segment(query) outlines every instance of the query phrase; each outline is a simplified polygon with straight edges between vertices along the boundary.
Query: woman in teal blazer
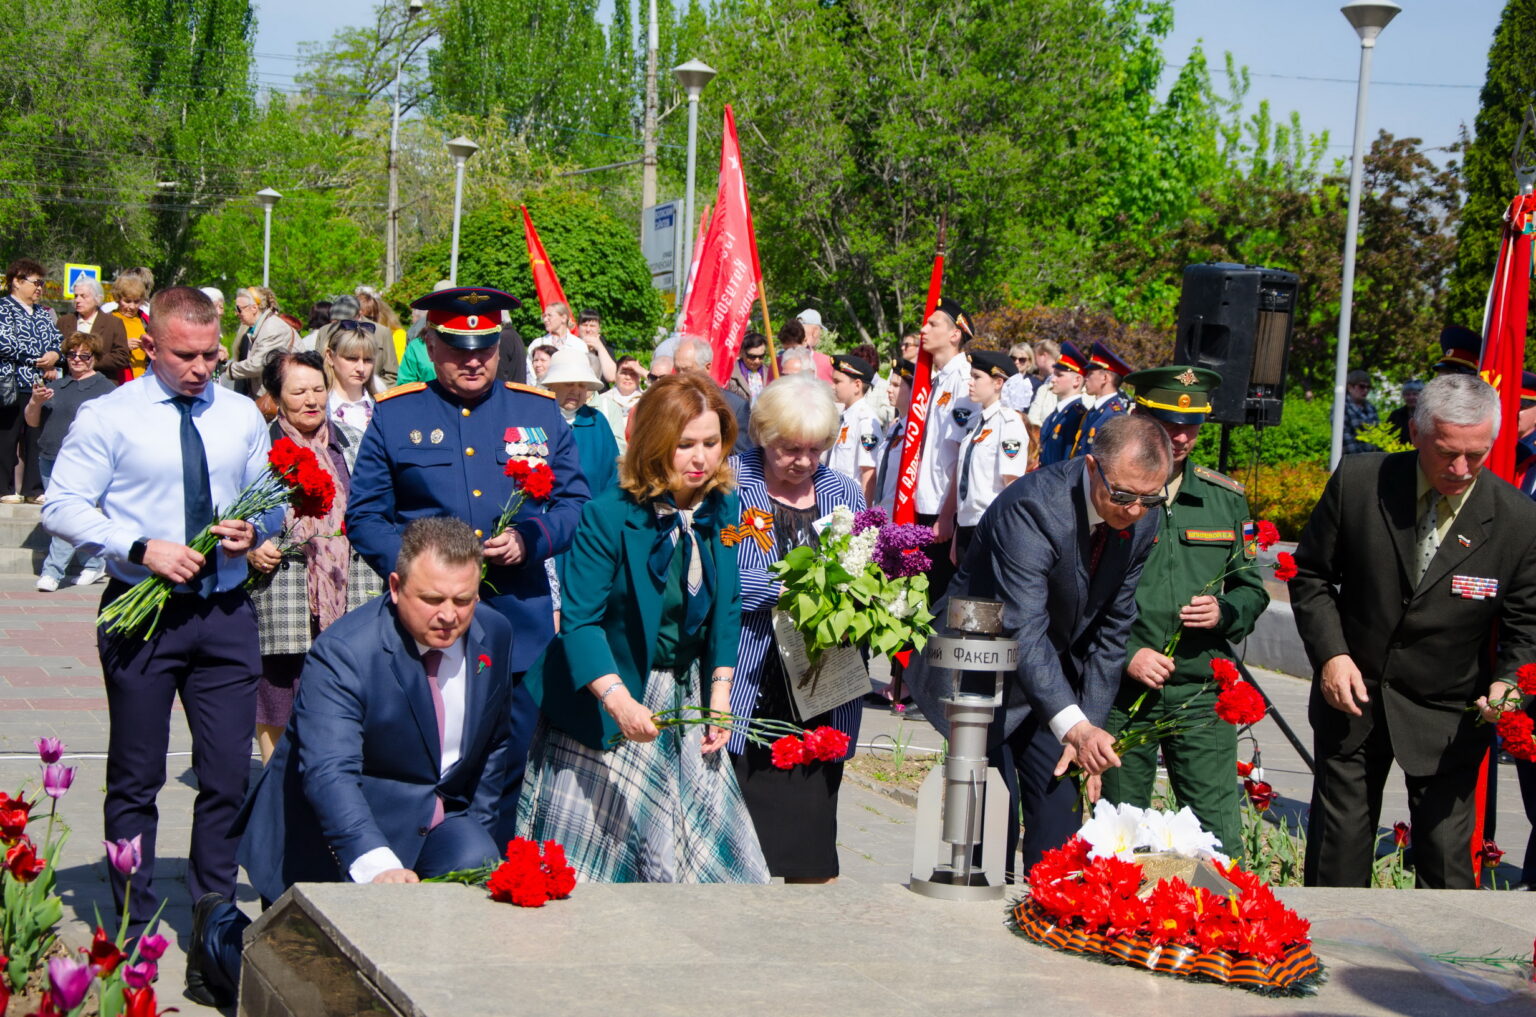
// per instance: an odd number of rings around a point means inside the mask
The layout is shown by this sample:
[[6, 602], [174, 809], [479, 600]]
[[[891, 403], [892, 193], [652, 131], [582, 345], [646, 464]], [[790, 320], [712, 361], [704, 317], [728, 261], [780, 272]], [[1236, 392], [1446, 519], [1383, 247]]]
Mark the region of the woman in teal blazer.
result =
[[767, 868], [724, 747], [728, 731], [695, 725], [657, 729], [654, 714], [702, 705], [728, 712], [740, 630], [737, 554], [719, 538], [740, 512], [726, 455], [735, 437], [735, 419], [715, 386], [704, 376], [665, 377], [635, 405], [631, 443], [616, 487], [588, 501], [564, 566], [561, 631], [525, 678], [542, 714], [533, 738], [518, 814], [518, 835], [561, 843], [581, 880], [601, 882], [767, 882]]

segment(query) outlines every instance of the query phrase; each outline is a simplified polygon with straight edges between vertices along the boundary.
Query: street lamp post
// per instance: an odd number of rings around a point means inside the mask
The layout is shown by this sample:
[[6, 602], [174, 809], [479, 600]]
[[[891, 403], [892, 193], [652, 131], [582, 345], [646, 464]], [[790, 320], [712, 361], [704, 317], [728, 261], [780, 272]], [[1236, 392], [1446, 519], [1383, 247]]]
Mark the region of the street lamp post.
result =
[[1361, 188], [1362, 184], [1365, 125], [1371, 61], [1377, 37], [1401, 10], [1400, 6], [1390, 0], [1355, 0], [1340, 9], [1360, 37], [1361, 49], [1350, 178], [1339, 319], [1337, 336], [1330, 469], [1336, 468], [1342, 456], [1346, 392]]
[[270, 249], [272, 218], [273, 208], [282, 197], [280, 193], [271, 188], [265, 188], [256, 194], [256, 200], [264, 209], [264, 235], [262, 284], [264, 288], [269, 288], [270, 268]]
[[[691, 268], [695, 228], [694, 224], [697, 126], [699, 100], [703, 90], [718, 72], [695, 58], [673, 69], [674, 76], [687, 93], [688, 109], [688, 131], [684, 234], [684, 257], [680, 269], [686, 284]], [[679, 307], [684, 302], [680, 298]]]
[[399, 210], [398, 181], [398, 143], [401, 108], [401, 89], [403, 73], [403, 58], [412, 17], [424, 8], [423, 0], [408, 0], [406, 18], [397, 47], [394, 85], [393, 108], [388, 156], [388, 210], [386, 238], [387, 246], [385, 280], [386, 287], [393, 285], [398, 275], [398, 232]]
[[462, 203], [462, 196], [465, 162], [478, 150], [479, 146], [466, 137], [461, 136], [447, 142], [447, 147], [455, 161], [455, 189], [452, 234], [450, 271], [449, 276], [450, 281], [457, 285], [457, 268], [459, 253], [460, 227]]

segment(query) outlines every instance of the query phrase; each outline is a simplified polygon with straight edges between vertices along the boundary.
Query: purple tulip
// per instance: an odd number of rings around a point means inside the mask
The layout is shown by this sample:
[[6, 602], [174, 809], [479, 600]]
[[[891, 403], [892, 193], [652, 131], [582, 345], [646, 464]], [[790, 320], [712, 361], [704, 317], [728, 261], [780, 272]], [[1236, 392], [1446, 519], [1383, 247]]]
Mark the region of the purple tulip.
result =
[[41, 737], [35, 740], [35, 747], [44, 764], [53, 764], [59, 761], [65, 749], [64, 745], [57, 737]]
[[148, 987], [155, 980], [157, 973], [157, 964], [152, 961], [144, 961], [131, 965], [127, 965], [122, 969], [124, 981], [132, 988], [141, 989]]
[[119, 839], [115, 842], [102, 841], [110, 863], [118, 872], [130, 876], [138, 870], [142, 862], [141, 835], [136, 835], [130, 840]]
[[138, 948], [140, 959], [148, 961], [158, 961], [168, 948], [169, 942], [167, 938], [157, 933], [140, 937], [138, 944]]
[[47, 970], [55, 1001], [60, 1010], [67, 1011], [74, 1009], [82, 1002], [90, 986], [93, 976], [89, 966], [84, 963], [78, 963], [64, 957], [54, 957], [47, 962]]
[[55, 762], [45, 765], [43, 769], [43, 789], [48, 796], [55, 799], [62, 797], [72, 785], [76, 771], [76, 767], [67, 767]]

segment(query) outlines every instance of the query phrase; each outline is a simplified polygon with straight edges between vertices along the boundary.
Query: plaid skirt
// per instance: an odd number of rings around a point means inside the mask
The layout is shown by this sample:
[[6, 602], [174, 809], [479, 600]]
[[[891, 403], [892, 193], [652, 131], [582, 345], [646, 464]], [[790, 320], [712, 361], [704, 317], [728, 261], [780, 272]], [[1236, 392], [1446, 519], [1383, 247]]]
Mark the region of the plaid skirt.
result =
[[[624, 742], [609, 752], [592, 749], [555, 728], [541, 715], [531, 743], [517, 817], [517, 836], [559, 842], [582, 882], [767, 883], [769, 872], [726, 751], [701, 754], [702, 726], [665, 729], [653, 743]], [[644, 705], [653, 712], [700, 704], [697, 665], [680, 684], [671, 671], [653, 670], [646, 685]]]

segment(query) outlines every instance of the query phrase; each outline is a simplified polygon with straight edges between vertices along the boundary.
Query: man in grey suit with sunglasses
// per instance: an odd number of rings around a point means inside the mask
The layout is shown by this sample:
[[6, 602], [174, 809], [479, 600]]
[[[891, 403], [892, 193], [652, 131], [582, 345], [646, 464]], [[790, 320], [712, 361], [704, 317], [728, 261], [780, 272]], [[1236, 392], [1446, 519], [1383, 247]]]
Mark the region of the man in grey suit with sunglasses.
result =
[[[1077, 782], [1067, 776], [1075, 765], [1090, 775], [1090, 789], [1096, 793], [1096, 775], [1120, 763], [1104, 726], [1120, 680], [1126, 643], [1135, 611], [1135, 587], [1156, 535], [1173, 458], [1164, 430], [1147, 417], [1121, 416], [1099, 429], [1093, 453], [1041, 468], [1022, 477], [1000, 494], [980, 520], [970, 549], [950, 587], [950, 595], [1002, 600], [1004, 625], [1019, 643], [1019, 665], [1005, 682], [1003, 704], [991, 731], [992, 759], [1009, 787], [1011, 815], [1021, 815], [1025, 828], [1021, 878], [1044, 852], [1066, 841], [1079, 827]], [[943, 690], [924, 664], [907, 672], [915, 696], [928, 717], [944, 731]], [[1019, 824], [1009, 823], [1008, 861], [1011, 875]], [[935, 607], [942, 625], [947, 604]]]

